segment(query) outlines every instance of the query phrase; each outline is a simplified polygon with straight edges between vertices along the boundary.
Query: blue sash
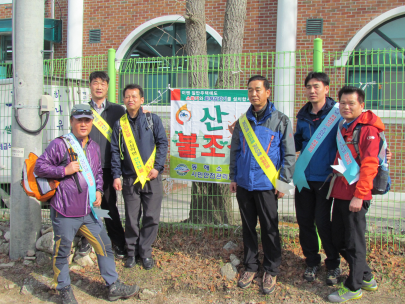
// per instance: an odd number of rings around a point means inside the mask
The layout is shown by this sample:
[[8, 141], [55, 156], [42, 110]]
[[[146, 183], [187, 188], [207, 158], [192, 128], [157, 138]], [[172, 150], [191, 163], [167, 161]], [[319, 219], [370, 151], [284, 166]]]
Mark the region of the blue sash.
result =
[[78, 156], [78, 161], [80, 165], [82, 173], [88, 185], [89, 199], [89, 203], [90, 207], [95, 219], [98, 219], [92, 203], [96, 201], [96, 186], [95, 179], [90, 166], [82, 148], [80, 144], [72, 132], [68, 134], [63, 136], [66, 139]]
[[341, 132], [341, 127], [344, 121], [342, 121], [339, 126], [337, 133], [337, 144], [339, 153], [344, 166], [345, 166], [346, 170], [343, 172], [341, 172], [349, 184], [351, 184], [357, 177], [360, 171], [360, 167], [359, 166], [353, 157], [353, 156], [344, 139]]
[[300, 193], [303, 187], [310, 189], [305, 176], [305, 171], [312, 157], [327, 136], [339, 120], [341, 117], [339, 109], [339, 105], [337, 102], [329, 112], [315, 132], [311, 137], [304, 151], [302, 151], [296, 163], [293, 177], [293, 181], [297, 188]]

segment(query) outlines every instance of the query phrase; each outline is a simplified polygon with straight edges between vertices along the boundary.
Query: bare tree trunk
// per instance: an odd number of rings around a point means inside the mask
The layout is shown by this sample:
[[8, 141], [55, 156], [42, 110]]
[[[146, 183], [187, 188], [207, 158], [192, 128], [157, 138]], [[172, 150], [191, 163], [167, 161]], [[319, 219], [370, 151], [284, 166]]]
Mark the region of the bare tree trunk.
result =
[[[226, 55], [229, 54], [241, 54], [243, 46], [244, 26], [245, 24], [247, 0], [228, 0], [226, 6], [226, 10], [225, 12], [223, 37], [222, 54]], [[221, 56], [220, 69], [217, 85], [218, 88], [240, 88], [240, 57], [233, 55], [231, 56]]]
[[206, 36], [205, 11], [205, 0], [187, 0], [186, 5], [186, 12], [185, 16], [186, 24], [186, 34], [187, 40], [185, 48], [188, 56], [202, 56], [200, 57], [194, 57], [189, 59], [188, 67], [189, 75], [189, 85], [193, 88], [209, 88], [208, 79], [208, 67], [207, 65], [208, 61], [206, 57], [207, 53]]
[[[204, 56], [190, 58], [188, 67], [189, 73], [189, 85], [193, 88], [209, 88], [208, 77], [208, 67], [206, 39], [205, 6], [205, 0], [187, 0], [186, 7], [186, 33], [187, 37], [186, 50], [188, 56], [197, 56], [202, 55]], [[185, 221], [197, 224], [214, 224], [229, 223], [232, 210], [232, 205], [228, 185], [214, 183], [192, 182], [192, 193], [189, 218]]]

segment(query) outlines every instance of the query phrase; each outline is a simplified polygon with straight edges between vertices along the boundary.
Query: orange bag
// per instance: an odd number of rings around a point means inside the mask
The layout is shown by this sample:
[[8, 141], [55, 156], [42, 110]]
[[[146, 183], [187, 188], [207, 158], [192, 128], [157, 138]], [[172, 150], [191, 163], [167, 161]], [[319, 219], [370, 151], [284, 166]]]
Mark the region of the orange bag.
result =
[[28, 196], [34, 197], [41, 202], [45, 202], [52, 198], [56, 191], [56, 189], [60, 183], [59, 181], [53, 179], [41, 178], [35, 176], [34, 171], [35, 166], [38, 156], [31, 152], [28, 159], [25, 160], [22, 173], [21, 185]]

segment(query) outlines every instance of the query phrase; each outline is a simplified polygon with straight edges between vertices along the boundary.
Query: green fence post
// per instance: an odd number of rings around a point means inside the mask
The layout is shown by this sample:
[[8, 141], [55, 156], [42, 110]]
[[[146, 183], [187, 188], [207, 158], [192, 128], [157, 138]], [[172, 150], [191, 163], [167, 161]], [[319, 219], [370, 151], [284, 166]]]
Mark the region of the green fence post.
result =
[[115, 49], [109, 49], [108, 52], [108, 75], [110, 79], [108, 93], [108, 101], [114, 103], [116, 103], [116, 78], [115, 61], [115, 57], [116, 53]]
[[316, 72], [322, 72], [323, 70], [323, 58], [322, 43], [322, 39], [318, 38], [315, 38], [314, 41], [313, 60], [313, 71]]

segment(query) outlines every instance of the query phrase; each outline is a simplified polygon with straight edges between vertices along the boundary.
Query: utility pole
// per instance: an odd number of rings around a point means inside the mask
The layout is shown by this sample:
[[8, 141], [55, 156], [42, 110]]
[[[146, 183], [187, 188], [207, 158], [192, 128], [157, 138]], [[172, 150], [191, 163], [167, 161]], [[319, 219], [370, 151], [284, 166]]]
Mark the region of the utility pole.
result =
[[39, 101], [43, 92], [43, 56], [42, 52], [44, 41], [44, 0], [19, 0], [13, 2], [13, 66], [14, 78], [13, 91], [14, 95], [13, 106], [12, 135], [12, 156], [10, 212], [10, 230], [11, 234], [10, 247], [10, 259], [16, 259], [25, 256], [28, 250], [35, 250], [35, 245], [41, 229], [41, 207], [39, 202], [35, 199], [27, 196], [20, 185], [21, 175], [24, 161], [31, 151], [38, 156], [42, 154], [42, 133], [36, 134], [31, 134], [23, 130], [16, 121], [15, 113], [18, 111], [19, 120], [24, 127], [31, 130], [39, 129], [42, 124], [39, 115]]

